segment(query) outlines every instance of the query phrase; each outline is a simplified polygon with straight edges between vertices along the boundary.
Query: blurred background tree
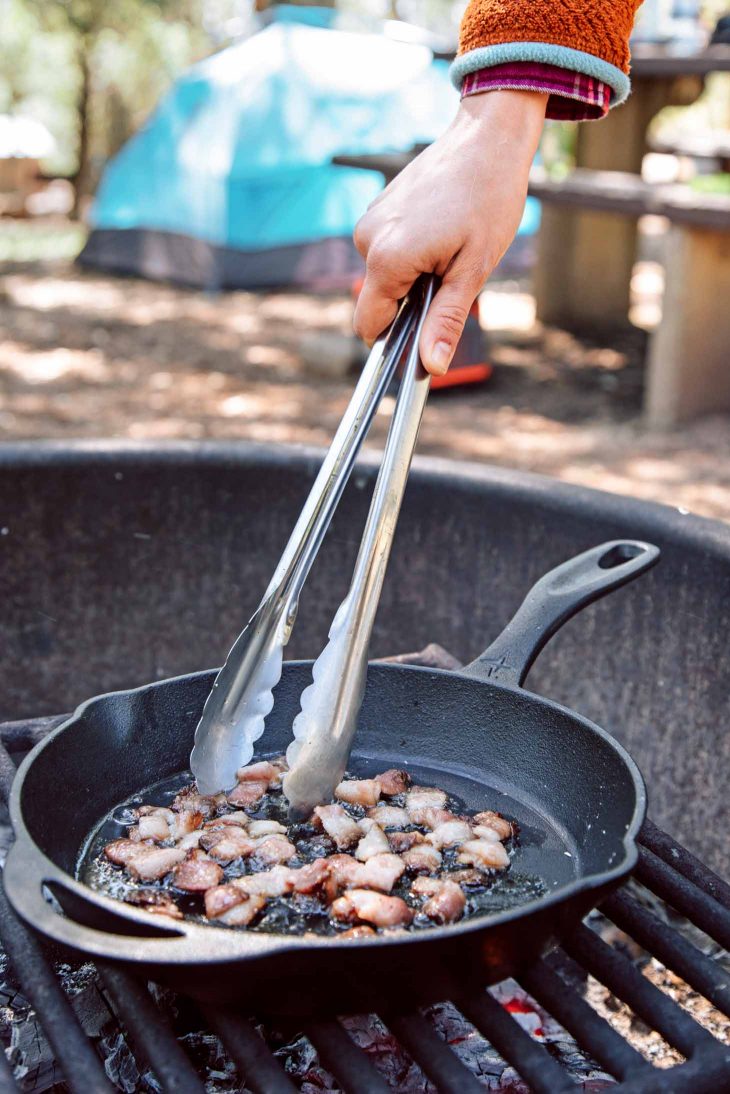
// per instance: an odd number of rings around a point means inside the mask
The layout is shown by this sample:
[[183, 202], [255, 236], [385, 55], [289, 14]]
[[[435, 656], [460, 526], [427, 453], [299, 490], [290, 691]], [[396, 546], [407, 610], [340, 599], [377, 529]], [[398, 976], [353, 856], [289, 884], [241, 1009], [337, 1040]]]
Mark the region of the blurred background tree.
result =
[[177, 74], [194, 61], [221, 47], [235, 29], [235, 14], [242, 4], [227, 0], [113, 0], [0, 0], [0, 16], [4, 28], [0, 57], [0, 112], [26, 113], [45, 123], [57, 139], [58, 152], [46, 165], [49, 172], [68, 176], [74, 184], [76, 213], [97, 182], [102, 165], [141, 124]]

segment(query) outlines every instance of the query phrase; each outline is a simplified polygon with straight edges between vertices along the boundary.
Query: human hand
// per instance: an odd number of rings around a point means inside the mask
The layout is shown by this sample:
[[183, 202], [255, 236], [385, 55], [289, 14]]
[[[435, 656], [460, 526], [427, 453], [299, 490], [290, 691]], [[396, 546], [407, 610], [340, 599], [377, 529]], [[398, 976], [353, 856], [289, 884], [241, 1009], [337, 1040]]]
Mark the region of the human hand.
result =
[[366, 278], [355, 310], [354, 331], [370, 345], [394, 318], [400, 301], [421, 273], [436, 273], [442, 280], [424, 324], [420, 348], [424, 366], [435, 376], [447, 372], [474, 298], [514, 238], [523, 213], [529, 172], [542, 131], [548, 95], [533, 92], [501, 90], [463, 98], [453, 123], [445, 133], [406, 167], [371, 204], [354, 231], [355, 244], [366, 261]]

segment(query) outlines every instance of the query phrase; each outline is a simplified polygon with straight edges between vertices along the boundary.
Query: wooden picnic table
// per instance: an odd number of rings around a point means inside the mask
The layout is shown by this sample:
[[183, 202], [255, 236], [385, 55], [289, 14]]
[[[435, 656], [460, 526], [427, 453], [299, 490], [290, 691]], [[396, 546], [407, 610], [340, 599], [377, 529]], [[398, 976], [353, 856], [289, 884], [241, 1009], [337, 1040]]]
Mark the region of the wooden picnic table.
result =
[[[636, 257], [636, 222], [627, 218], [620, 222], [604, 213], [571, 211], [552, 207], [544, 209], [536, 279], [537, 315], [545, 322], [571, 326], [587, 323], [605, 327], [625, 325], [628, 320], [631, 276]], [[690, 54], [677, 54], [665, 47], [636, 45], [632, 57], [632, 92], [628, 101], [598, 124], [579, 125], [576, 137], [576, 168], [641, 173], [643, 159], [648, 149], [647, 129], [660, 110], [669, 105], [691, 105], [701, 94], [707, 74], [717, 71], [730, 72], [730, 46], [715, 46]], [[554, 269], [561, 269], [561, 278], [554, 278]]]

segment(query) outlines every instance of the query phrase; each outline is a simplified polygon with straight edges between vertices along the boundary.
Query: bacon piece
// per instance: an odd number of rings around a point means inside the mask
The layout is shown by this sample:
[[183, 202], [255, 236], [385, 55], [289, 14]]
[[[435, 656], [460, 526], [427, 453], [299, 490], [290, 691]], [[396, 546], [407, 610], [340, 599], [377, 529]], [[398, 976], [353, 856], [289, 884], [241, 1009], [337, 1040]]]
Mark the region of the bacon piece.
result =
[[151, 846], [138, 847], [138, 853], [128, 860], [126, 864], [126, 871], [137, 879], [146, 881], [157, 880], [165, 876], [179, 863], [186, 857], [186, 852], [177, 848], [159, 848]]
[[484, 869], [505, 869], [509, 864], [509, 856], [501, 843], [492, 841], [480, 840], [467, 841], [462, 846], [458, 857], [458, 861]]
[[472, 830], [469, 824], [460, 820], [454, 820], [445, 822], [437, 826], [426, 838], [435, 848], [440, 849], [462, 843], [472, 838]]
[[224, 814], [220, 816], [207, 821], [204, 825], [205, 829], [218, 829], [228, 826], [235, 826], [244, 828], [248, 828], [252, 821], [248, 814], [240, 810]]
[[367, 819], [371, 819], [382, 828], [403, 828], [412, 823], [406, 809], [381, 803], [377, 806], [369, 810]]
[[203, 834], [202, 829], [198, 829], [185, 835], [177, 842], [176, 846], [179, 848], [187, 851], [199, 847], [201, 838]]
[[249, 825], [248, 831], [252, 838], [257, 838], [268, 835], [279, 834], [285, 835], [287, 831], [286, 827], [277, 821], [271, 820], [252, 820]]
[[501, 842], [501, 838], [498, 832], [493, 828], [483, 825], [476, 825], [473, 830], [475, 836], [480, 839], [490, 842]]
[[269, 784], [265, 781], [252, 780], [239, 783], [227, 796], [227, 801], [230, 805], [239, 806], [245, 809], [254, 807], [267, 792]]
[[[258, 861], [267, 864], [278, 864], [287, 862], [296, 856], [296, 847], [286, 837], [279, 835], [270, 835], [257, 842], [253, 853]], [[220, 845], [216, 845], [213, 854], [217, 851]]]
[[425, 842], [425, 838], [422, 833], [415, 831], [409, 832], [388, 832], [388, 839], [391, 849], [397, 853], [404, 852], [417, 845]]
[[129, 892], [124, 898], [126, 903], [137, 906], [151, 913], [167, 916], [174, 919], [183, 919], [183, 914], [173, 900], [165, 893], [158, 889], [140, 889]]
[[[319, 858], [298, 869], [289, 871], [292, 881], [294, 892], [302, 894], [312, 894], [317, 893], [329, 902], [334, 898], [336, 891], [328, 859]], [[345, 858], [350, 856], [339, 856]]]
[[294, 888], [294, 875], [298, 872], [281, 865], [275, 865], [271, 870], [243, 876], [235, 879], [230, 884], [245, 893], [262, 895], [268, 898], [279, 897], [292, 892]]
[[426, 842], [415, 846], [402, 855], [402, 860], [411, 872], [420, 873], [431, 873], [439, 869], [442, 863], [442, 857], [439, 851]]
[[104, 851], [105, 855], [114, 865], [123, 866], [127, 864], [134, 856], [140, 852], [140, 842], [136, 840], [122, 838], [111, 842], [105, 846]]
[[426, 809], [442, 810], [446, 807], [447, 797], [445, 792], [439, 789], [413, 786], [406, 796], [405, 807], [413, 823], [423, 823], [416, 818]]
[[315, 808], [314, 813], [321, 822], [325, 831], [334, 841], [339, 850], [345, 850], [358, 843], [361, 837], [361, 830], [357, 823], [346, 813], [342, 806], [335, 804], [326, 806], [319, 806]]
[[201, 850], [194, 850], [174, 869], [173, 882], [175, 888], [188, 892], [204, 892], [222, 882], [224, 874], [223, 869]]
[[257, 781], [266, 782], [268, 786], [278, 785], [281, 781], [282, 772], [269, 761], [261, 761], [249, 765], [240, 769], [236, 772], [236, 778], [238, 783], [250, 781]]
[[464, 886], [484, 886], [485, 882], [484, 874], [480, 871], [474, 868], [465, 868], [459, 870], [451, 871], [443, 877], [445, 881], [447, 879]]
[[376, 932], [372, 927], [362, 924], [337, 934], [337, 940], [355, 940], [371, 938], [377, 936]]
[[140, 817], [137, 826], [139, 836], [141, 840], [153, 840], [156, 842], [162, 842], [170, 838], [171, 834], [170, 825], [164, 814], [160, 811], [145, 815]]
[[473, 822], [476, 825], [482, 825], [493, 829], [498, 833], [500, 840], [505, 840], [510, 838], [513, 833], [513, 828], [512, 824], [496, 811], [484, 811], [474, 815]]
[[334, 901], [331, 907], [331, 914], [336, 919], [351, 922], [363, 920], [377, 927], [391, 927], [404, 926], [412, 922], [413, 912], [401, 898], [390, 896], [364, 889], [352, 889]]
[[177, 814], [172, 814], [172, 821], [170, 826], [171, 834], [174, 839], [178, 840], [192, 833], [201, 827], [205, 818], [203, 813], [198, 810], [186, 809]]
[[353, 888], [358, 886], [362, 870], [362, 864], [357, 862], [351, 855], [343, 854], [336, 854], [327, 859], [330, 874], [337, 889]]
[[335, 787], [334, 796], [338, 799], [349, 803], [367, 807], [374, 806], [379, 799], [381, 791], [377, 778], [367, 780], [348, 780], [341, 782]]
[[375, 855], [386, 853], [390, 851], [390, 845], [385, 834], [377, 824], [373, 824], [369, 831], [359, 842], [354, 856], [360, 861], [364, 862]]
[[405, 865], [399, 856], [391, 853], [382, 853], [369, 858], [360, 868], [358, 872], [358, 888], [368, 888], [390, 893], [395, 883], [405, 872]]
[[240, 857], [247, 857], [257, 849], [257, 842], [252, 840], [244, 830], [236, 827], [228, 827], [210, 834], [216, 837], [210, 845], [202, 838], [201, 843], [215, 860], [225, 863], [230, 862]]
[[439, 880], [437, 890], [423, 906], [421, 911], [436, 923], [443, 924], [454, 922], [462, 917], [466, 904], [466, 898], [458, 884], [448, 880]]
[[260, 910], [265, 906], [267, 899], [265, 895], [254, 893], [248, 893], [231, 884], [217, 886], [208, 890], [205, 895], [205, 911], [206, 917], [233, 926], [245, 926], [249, 924]]
[[204, 796], [199, 793], [197, 786], [193, 783], [181, 790], [176, 796], [172, 804], [173, 811], [178, 812], [186, 811], [201, 812], [206, 817], [210, 817], [220, 808], [226, 804], [225, 794], [209, 795]]
[[375, 781], [379, 784], [381, 794], [387, 797], [393, 796], [407, 791], [411, 781], [409, 773], [404, 770], [390, 769], [375, 777]]

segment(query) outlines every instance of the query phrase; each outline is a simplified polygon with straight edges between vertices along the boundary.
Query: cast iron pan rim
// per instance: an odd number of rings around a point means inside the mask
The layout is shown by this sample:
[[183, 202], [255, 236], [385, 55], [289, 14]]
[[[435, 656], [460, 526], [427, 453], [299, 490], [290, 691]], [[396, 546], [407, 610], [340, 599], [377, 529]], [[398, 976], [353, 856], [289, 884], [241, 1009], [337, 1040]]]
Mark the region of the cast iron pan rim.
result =
[[[645, 818], [647, 802], [645, 785], [637, 765], [619, 742], [599, 726], [571, 709], [521, 687], [480, 681], [480, 685], [508, 693], [518, 693], [537, 700], [548, 708], [578, 721], [605, 741], [619, 756], [630, 773], [635, 793], [634, 811], [622, 840], [624, 857], [609, 870], [584, 875], [536, 899], [487, 917], [476, 917], [467, 921], [417, 932], [348, 941], [348, 947], [399, 946], [455, 938], [480, 931], [545, 910], [588, 891], [609, 887], [630, 872], [638, 860], [636, 838]], [[83, 884], [49, 860], [36, 845], [25, 824], [20, 803], [26, 775], [39, 755], [60, 735], [95, 707], [116, 696], [131, 697], [157, 688], [214, 674], [216, 669], [178, 676], [92, 697], [80, 704], [70, 717], [34, 747], [21, 764], [11, 788], [9, 811], [17, 843], [9, 853], [14, 856], [26, 854], [29, 861], [48, 863], [48, 881], [52, 883], [63, 874], [63, 886], [87, 900], [91, 899], [117, 916], [146, 926], [153, 925], [160, 932], [161, 917], [126, 905]], [[236, 957], [230, 952], [219, 955], [205, 954], [205, 945], [223, 930], [187, 922], [183, 925], [174, 920], [169, 927], [169, 938], [177, 937], [180, 941], [176, 953], [171, 953], [165, 963], [182, 966], [204, 957], [206, 964], [225, 964]], [[242, 939], [250, 945], [254, 937], [261, 950], [241, 950], [240, 957], [249, 959], [302, 950], [331, 949], [334, 938], [326, 937], [321, 940], [243, 932]], [[372, 667], [380, 671], [437, 674], [451, 680], [460, 673], [450, 670], [375, 662]], [[90, 940], [82, 951], [107, 958], [108, 952]], [[69, 944], [63, 929], [57, 934], [47, 922], [43, 929], [57, 941]], [[150, 958], [142, 952], [125, 957], [126, 962], [148, 964]], [[130, 942], [130, 936], [105, 931], [110, 940], [120, 938]], [[286, 662], [292, 666], [312, 666], [311, 659]], [[16, 906], [12, 889], [7, 894], [22, 916], [22, 897]], [[189, 943], [190, 954], [180, 952], [183, 938]], [[135, 938], [142, 951], [147, 938]], [[45, 882], [46, 878], [35, 878], [32, 883]], [[238, 932], [224, 932], [238, 937]]]

